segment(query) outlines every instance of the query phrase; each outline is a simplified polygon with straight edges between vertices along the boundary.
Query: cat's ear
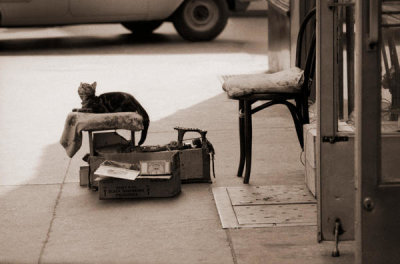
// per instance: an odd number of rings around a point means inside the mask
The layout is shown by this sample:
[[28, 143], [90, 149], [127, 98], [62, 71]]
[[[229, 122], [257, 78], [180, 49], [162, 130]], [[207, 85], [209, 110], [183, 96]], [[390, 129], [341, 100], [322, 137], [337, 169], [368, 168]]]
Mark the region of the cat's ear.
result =
[[92, 83], [92, 87], [95, 88], [96, 88], [97, 84], [97, 82], [96, 81]]

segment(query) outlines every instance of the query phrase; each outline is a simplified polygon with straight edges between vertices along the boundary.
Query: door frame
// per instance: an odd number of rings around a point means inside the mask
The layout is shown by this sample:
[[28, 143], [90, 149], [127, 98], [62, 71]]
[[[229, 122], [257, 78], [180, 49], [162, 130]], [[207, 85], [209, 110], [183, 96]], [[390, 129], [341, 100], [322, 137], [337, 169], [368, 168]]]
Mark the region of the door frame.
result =
[[[338, 37], [338, 19], [336, 9], [328, 4], [333, 1], [321, 0], [317, 0], [316, 56], [316, 79], [317, 127], [316, 151], [317, 171], [318, 233], [318, 241], [329, 240], [335, 240], [334, 232], [336, 221], [340, 221], [341, 228], [344, 232], [340, 235], [340, 240], [354, 240], [354, 201], [355, 197], [354, 190], [354, 135], [338, 132], [338, 98], [340, 69], [339, 64], [338, 51], [336, 45]], [[347, 137], [347, 141], [335, 141], [336, 137]], [[334, 139], [333, 141], [325, 140], [328, 139]]]

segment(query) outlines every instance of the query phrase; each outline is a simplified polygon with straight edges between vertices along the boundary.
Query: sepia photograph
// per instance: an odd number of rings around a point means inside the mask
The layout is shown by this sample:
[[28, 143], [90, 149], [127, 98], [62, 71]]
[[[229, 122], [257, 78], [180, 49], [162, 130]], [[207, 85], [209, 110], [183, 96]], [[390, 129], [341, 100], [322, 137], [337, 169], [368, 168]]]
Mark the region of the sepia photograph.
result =
[[400, 264], [400, 0], [0, 0], [0, 264], [341, 264]]

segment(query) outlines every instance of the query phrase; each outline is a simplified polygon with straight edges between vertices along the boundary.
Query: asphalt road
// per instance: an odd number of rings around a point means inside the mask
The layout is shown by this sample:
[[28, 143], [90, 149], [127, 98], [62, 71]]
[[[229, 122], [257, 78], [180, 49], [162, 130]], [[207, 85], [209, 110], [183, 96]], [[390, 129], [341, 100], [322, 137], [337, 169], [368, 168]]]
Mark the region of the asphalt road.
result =
[[80, 25], [72, 26], [28, 28], [0, 28], [0, 46], [2, 55], [54, 55], [125, 54], [185, 54], [208, 53], [219, 53], [242, 52], [265, 55], [268, 49], [267, 44], [267, 32], [268, 23], [267, 18], [259, 17], [232, 17], [228, 22], [227, 27], [214, 41], [193, 43], [185, 41], [178, 35], [170, 22], [166, 22], [149, 37], [137, 37], [119, 24]]
[[141, 39], [131, 34], [119, 24], [74, 26], [45, 28], [0, 29], [0, 185], [16, 185], [30, 183], [52, 183], [52, 168], [42, 173], [42, 177], [34, 177], [48, 147], [59, 148], [50, 158], [53, 164], [58, 164], [54, 169], [59, 170], [67, 167], [69, 160], [58, 143], [64, 126], [65, 117], [71, 109], [81, 106], [77, 91], [80, 82], [97, 82], [97, 94], [112, 91], [124, 91], [133, 94], [147, 110], [152, 122], [165, 118], [180, 110], [185, 109], [221, 94], [221, 76], [242, 73], [264, 72], [268, 70], [267, 43], [267, 18], [232, 18], [223, 33], [213, 42], [195, 43], [187, 42], [180, 38], [170, 23], [165, 23], [150, 37]]

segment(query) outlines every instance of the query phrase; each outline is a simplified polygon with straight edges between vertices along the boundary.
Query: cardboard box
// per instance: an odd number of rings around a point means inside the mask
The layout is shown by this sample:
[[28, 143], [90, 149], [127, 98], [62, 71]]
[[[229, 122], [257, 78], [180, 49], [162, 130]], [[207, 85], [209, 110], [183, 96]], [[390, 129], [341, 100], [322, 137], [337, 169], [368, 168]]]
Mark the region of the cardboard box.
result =
[[303, 127], [305, 160], [305, 182], [307, 187], [314, 196], [317, 197], [316, 178], [316, 124], [307, 124], [303, 126]]
[[[210, 157], [206, 150], [201, 148], [196, 148], [194, 149], [186, 149], [179, 151], [180, 167], [180, 177], [183, 183], [193, 183], [204, 182], [211, 183], [210, 170]], [[114, 132], [93, 133], [93, 148], [96, 155], [102, 156], [106, 153], [120, 153], [129, 146], [129, 142], [116, 133]], [[98, 187], [98, 183], [94, 181], [93, 171], [101, 164], [100, 160], [92, 157], [89, 162], [90, 166], [90, 181], [96, 189]], [[147, 155], [151, 155], [155, 152], [147, 152]]]
[[199, 148], [194, 149], [188, 149], [179, 151], [180, 159], [180, 171], [181, 179], [183, 183], [199, 182], [204, 182], [211, 183], [210, 172], [210, 159], [209, 155], [205, 149]]
[[[161, 152], [151, 152], [141, 153], [137, 152], [127, 153], [105, 153], [100, 156], [94, 156], [90, 157], [91, 171], [91, 177], [93, 185], [98, 187], [99, 197], [102, 200], [106, 199], [137, 198], [166, 197], [171, 197], [180, 193], [181, 189], [179, 151], [165, 151]], [[138, 163], [141, 161], [158, 161], [163, 160], [171, 162], [171, 175], [157, 175], [139, 176], [135, 181], [113, 178], [103, 178], [97, 181], [94, 179], [98, 177], [93, 173], [104, 160], [109, 160], [128, 163]]]

